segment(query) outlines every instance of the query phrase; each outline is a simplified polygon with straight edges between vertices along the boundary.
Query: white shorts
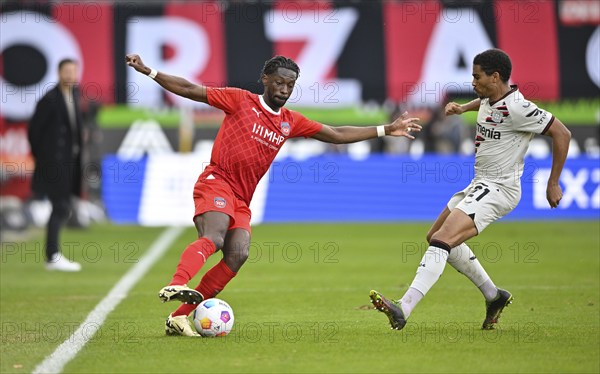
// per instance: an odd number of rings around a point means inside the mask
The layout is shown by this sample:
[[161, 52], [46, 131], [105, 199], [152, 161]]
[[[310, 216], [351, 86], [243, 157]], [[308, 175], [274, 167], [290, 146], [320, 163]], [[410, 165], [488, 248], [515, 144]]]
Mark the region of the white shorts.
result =
[[479, 234], [490, 224], [511, 212], [517, 205], [521, 196], [520, 188], [512, 189], [505, 188], [501, 185], [481, 179], [477, 180], [473, 180], [465, 189], [454, 194], [447, 204], [449, 210], [451, 211], [456, 207], [472, 218]]

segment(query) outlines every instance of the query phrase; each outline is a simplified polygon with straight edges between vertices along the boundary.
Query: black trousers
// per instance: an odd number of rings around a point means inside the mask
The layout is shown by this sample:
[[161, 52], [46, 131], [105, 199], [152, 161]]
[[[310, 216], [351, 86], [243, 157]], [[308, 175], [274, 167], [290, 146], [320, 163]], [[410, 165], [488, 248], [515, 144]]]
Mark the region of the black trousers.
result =
[[48, 262], [52, 258], [52, 256], [60, 251], [59, 240], [59, 234], [62, 227], [68, 218], [71, 212], [71, 196], [62, 196], [60, 197], [52, 197], [50, 200], [52, 207], [52, 211], [47, 226], [46, 249], [46, 257]]

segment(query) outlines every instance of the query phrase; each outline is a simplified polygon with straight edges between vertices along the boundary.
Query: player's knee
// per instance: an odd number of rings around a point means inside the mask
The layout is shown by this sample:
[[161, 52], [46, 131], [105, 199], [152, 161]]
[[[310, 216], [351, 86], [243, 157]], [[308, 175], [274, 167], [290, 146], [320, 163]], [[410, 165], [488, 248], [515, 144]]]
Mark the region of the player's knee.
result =
[[432, 239], [434, 235], [436, 232], [435, 230], [431, 229], [430, 229], [427, 234], [426, 236], [426, 240], [428, 244]]
[[215, 234], [217, 235], [204, 235], [204, 237], [212, 241], [214, 244], [217, 250], [222, 249], [224, 245], [224, 237], [221, 235]]

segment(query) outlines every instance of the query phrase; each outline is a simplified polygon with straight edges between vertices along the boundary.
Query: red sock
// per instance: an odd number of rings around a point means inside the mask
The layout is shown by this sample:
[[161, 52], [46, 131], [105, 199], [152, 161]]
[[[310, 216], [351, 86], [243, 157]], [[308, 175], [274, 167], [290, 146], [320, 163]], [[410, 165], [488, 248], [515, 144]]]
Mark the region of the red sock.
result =
[[[208, 271], [203, 277], [199, 285], [195, 289], [201, 293], [205, 300], [216, 296], [226, 285], [229, 281], [235, 277], [237, 273], [230, 270], [223, 260], [222, 260]], [[189, 315], [196, 307], [196, 305], [187, 304], [183, 304], [171, 315], [175, 316], [184, 315]]]
[[207, 238], [203, 237], [188, 245], [188, 247], [183, 251], [176, 271], [169, 285], [182, 285], [186, 284], [194, 277], [204, 264], [210, 255], [211, 255], [217, 250], [213, 242]]

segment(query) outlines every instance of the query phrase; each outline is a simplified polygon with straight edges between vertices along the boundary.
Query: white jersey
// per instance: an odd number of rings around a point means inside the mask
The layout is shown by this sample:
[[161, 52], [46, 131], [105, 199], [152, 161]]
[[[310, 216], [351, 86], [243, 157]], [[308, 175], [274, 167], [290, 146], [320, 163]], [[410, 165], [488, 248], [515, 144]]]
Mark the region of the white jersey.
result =
[[520, 188], [520, 178], [523, 172], [524, 158], [531, 139], [537, 134], [544, 134], [554, 121], [554, 116], [550, 113], [537, 107], [534, 103], [526, 100], [516, 86], [511, 86], [511, 91], [495, 103], [490, 103], [489, 98], [481, 99], [477, 119], [475, 145], [476, 149], [475, 162], [475, 179], [483, 179], [495, 182], [506, 187]]

